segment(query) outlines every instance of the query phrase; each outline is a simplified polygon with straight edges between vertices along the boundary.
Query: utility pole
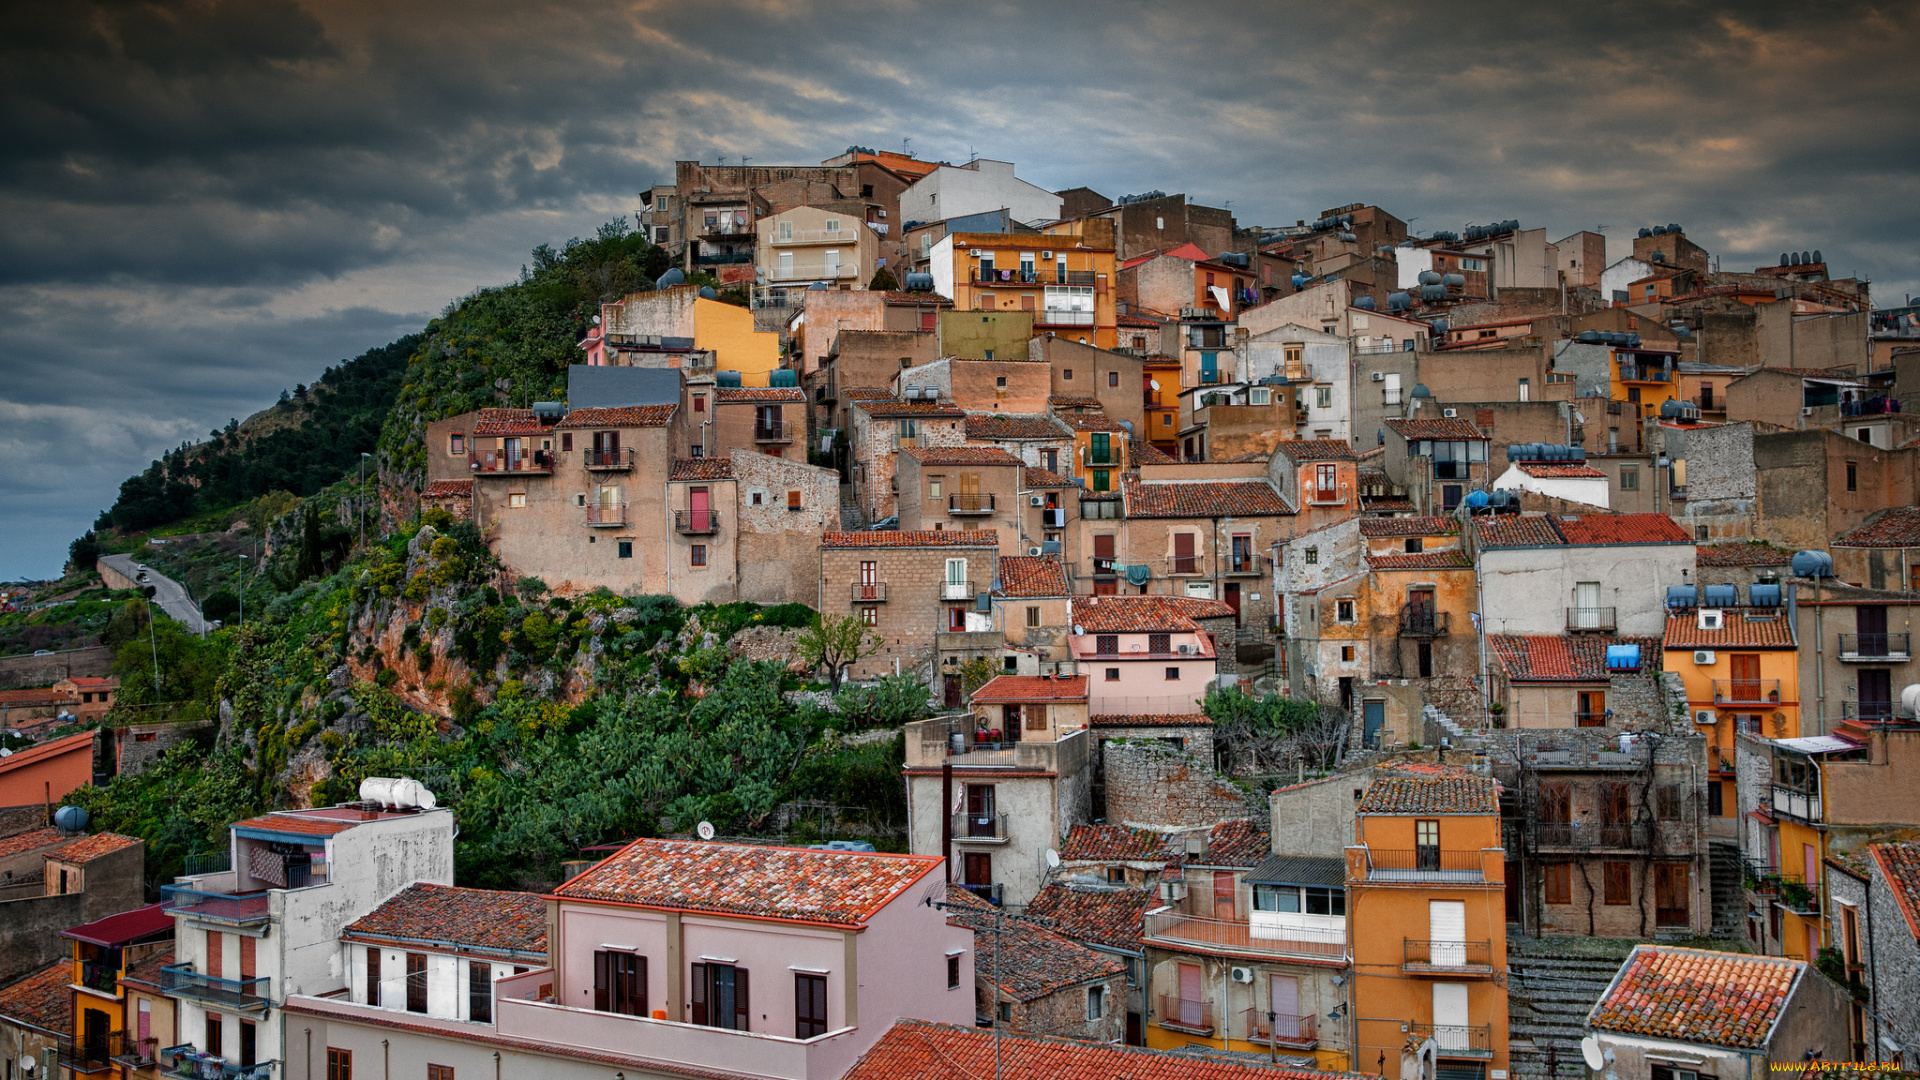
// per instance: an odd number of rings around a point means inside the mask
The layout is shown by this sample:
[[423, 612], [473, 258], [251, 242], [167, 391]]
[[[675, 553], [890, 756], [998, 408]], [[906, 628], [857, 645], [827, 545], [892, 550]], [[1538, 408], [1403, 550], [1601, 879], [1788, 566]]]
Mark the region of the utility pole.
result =
[[145, 599], [147, 620], [149, 624], [150, 644], [153, 666], [153, 685], [154, 693], [157, 703], [161, 695], [161, 685], [157, 657], [157, 642], [154, 629], [153, 597], [149, 596]]

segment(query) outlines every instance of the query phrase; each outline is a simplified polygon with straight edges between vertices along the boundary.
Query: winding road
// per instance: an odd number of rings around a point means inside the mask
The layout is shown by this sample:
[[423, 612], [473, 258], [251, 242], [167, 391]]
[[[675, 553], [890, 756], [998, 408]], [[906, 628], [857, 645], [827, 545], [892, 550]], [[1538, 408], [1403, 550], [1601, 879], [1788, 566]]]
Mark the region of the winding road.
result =
[[145, 581], [139, 581], [139, 565], [132, 555], [103, 555], [98, 561], [129, 580], [155, 588], [154, 600], [166, 614], [182, 624], [192, 633], [201, 634], [212, 628], [201, 616], [200, 609], [191, 599], [183, 585], [155, 570], [147, 569]]

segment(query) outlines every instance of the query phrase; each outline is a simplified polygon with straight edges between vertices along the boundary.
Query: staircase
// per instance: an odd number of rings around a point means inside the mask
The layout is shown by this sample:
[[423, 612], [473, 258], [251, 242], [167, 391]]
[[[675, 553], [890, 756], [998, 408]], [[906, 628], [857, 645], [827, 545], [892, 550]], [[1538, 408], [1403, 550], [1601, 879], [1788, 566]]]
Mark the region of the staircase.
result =
[[1725, 842], [1709, 842], [1710, 874], [1710, 889], [1713, 914], [1713, 936], [1738, 936], [1743, 930], [1745, 911], [1742, 885], [1743, 877], [1743, 864], [1737, 845]]
[[1514, 935], [1509, 937], [1509, 1069], [1511, 1078], [1548, 1078], [1548, 1050], [1555, 1050], [1556, 1068], [1552, 1075], [1567, 1080], [1584, 1080], [1587, 1074], [1579, 1047], [1587, 1014], [1611, 982], [1634, 942], [1597, 939], [1531, 939]]
[[857, 501], [852, 484], [839, 484], [840, 517], [842, 530], [860, 530], [866, 526], [865, 516]]
[[1423, 718], [1428, 729], [1442, 732], [1448, 737], [1450, 745], [1457, 747], [1462, 746], [1467, 735], [1467, 731], [1454, 721], [1445, 713], [1432, 705], [1424, 705], [1423, 710]]

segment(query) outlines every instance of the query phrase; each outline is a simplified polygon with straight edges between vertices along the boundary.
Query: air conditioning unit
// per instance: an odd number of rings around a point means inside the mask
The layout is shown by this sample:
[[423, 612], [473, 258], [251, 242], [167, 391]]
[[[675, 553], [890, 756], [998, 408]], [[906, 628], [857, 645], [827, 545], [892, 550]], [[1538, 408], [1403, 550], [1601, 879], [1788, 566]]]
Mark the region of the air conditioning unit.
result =
[[1054, 252], [1049, 250], [1040, 252], [1040, 258], [1044, 261], [1049, 261], [1054, 259]]
[[1457, 418], [1458, 414], [1457, 409], [1450, 408], [1442, 409], [1442, 414], [1443, 418]]
[[1177, 653], [1181, 655], [1190, 655], [1194, 647], [1189, 644], [1182, 644], [1177, 647]]
[[1694, 718], [1695, 725], [1706, 726], [1713, 726], [1717, 723], [1716, 715], [1713, 710], [1704, 709], [1695, 711]]
[[968, 254], [972, 257], [981, 257], [985, 253], [980, 249], [971, 249]]
[[1385, 382], [1385, 373], [1376, 371], [1371, 374], [1370, 380], [1373, 382]]
[[1254, 973], [1251, 968], [1235, 966], [1230, 969], [1230, 975], [1233, 982], [1244, 984], [1251, 984], [1254, 978]]
[[1813, 411], [1813, 407], [1803, 407], [1801, 415], [1804, 416], [1810, 416]]
[[1723, 625], [1723, 614], [1720, 610], [1703, 609], [1698, 612], [1698, 629], [1703, 630], [1721, 630]]
[[1043, 549], [1038, 546], [1029, 546], [1026, 553], [1030, 557], [1040, 557], [1043, 553]]
[[1712, 650], [1695, 650], [1693, 654], [1693, 662], [1699, 666], [1709, 666], [1715, 663], [1715, 652]]
[[1044, 497], [1037, 495], [1033, 495], [1029, 497], [1029, 505], [1033, 507], [1040, 507], [1044, 506]]

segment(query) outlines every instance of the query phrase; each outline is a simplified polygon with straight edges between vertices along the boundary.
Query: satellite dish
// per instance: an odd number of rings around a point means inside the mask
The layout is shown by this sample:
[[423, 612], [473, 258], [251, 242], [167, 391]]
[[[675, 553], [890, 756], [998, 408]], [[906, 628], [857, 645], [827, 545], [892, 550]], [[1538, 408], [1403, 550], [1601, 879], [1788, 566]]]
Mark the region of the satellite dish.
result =
[[1057, 850], [1049, 848], [1045, 851], [1044, 856], [1046, 863], [1050, 869], [1057, 869], [1060, 864], [1060, 856]]
[[1604, 1069], [1605, 1063], [1598, 1040], [1593, 1036], [1587, 1036], [1581, 1040], [1580, 1046], [1583, 1058], [1589, 1068], [1598, 1071]]
[[31, 1054], [25, 1054], [20, 1057], [19, 1062], [23, 1070], [29, 1071], [35, 1068], [36, 1060]]
[[1156, 392], [1162, 389], [1157, 380], [1149, 380], [1151, 388]]
[[696, 828], [696, 832], [699, 838], [704, 841], [710, 841], [714, 839], [715, 835], [715, 828], [709, 821], [701, 821]]

